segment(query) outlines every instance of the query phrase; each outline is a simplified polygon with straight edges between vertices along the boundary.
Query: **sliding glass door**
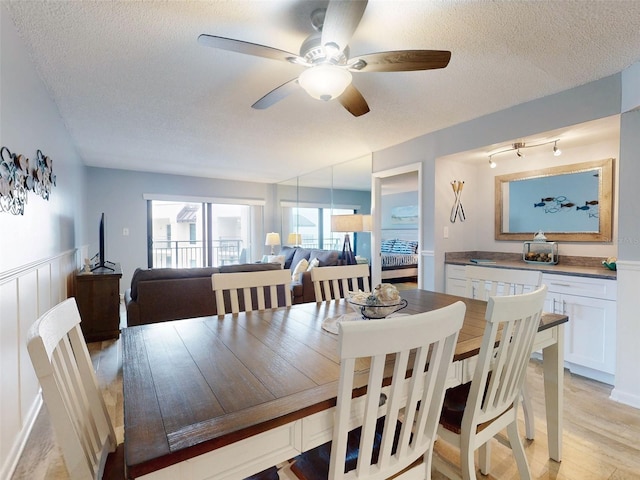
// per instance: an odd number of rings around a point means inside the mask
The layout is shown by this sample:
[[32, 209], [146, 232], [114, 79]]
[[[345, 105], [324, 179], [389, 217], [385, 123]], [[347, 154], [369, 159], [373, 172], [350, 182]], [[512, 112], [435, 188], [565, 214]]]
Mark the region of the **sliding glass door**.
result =
[[171, 268], [180, 268], [227, 265], [248, 262], [251, 258], [251, 227], [256, 207], [248, 205], [220, 203], [204, 203], [164, 200], [148, 200], [148, 268], [166, 267]]

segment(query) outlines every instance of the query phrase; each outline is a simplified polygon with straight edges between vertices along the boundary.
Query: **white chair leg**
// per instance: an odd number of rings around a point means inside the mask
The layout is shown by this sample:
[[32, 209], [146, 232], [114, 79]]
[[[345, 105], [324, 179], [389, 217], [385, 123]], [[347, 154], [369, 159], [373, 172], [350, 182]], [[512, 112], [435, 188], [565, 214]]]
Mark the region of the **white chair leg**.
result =
[[479, 466], [480, 470], [483, 475], [487, 475], [490, 473], [491, 443], [491, 439], [479, 447]]
[[530, 395], [528, 391], [526, 380], [521, 390], [521, 395], [525, 424], [525, 435], [528, 440], [533, 440], [535, 432], [534, 413]]
[[519, 478], [522, 480], [531, 480], [531, 475], [523, 445], [518, 432], [517, 422], [513, 422], [507, 426], [507, 433], [516, 462], [519, 474]]
[[475, 467], [474, 452], [474, 448], [471, 447], [468, 439], [461, 438], [460, 450], [461, 470], [463, 480], [476, 480]]

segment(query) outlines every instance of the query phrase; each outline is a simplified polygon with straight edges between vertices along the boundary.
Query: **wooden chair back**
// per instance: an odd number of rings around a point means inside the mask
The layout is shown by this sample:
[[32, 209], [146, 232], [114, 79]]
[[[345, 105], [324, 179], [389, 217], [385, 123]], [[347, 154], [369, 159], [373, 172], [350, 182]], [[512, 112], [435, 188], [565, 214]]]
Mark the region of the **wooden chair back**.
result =
[[364, 291], [370, 291], [369, 272], [369, 266], [365, 264], [358, 264], [356, 265], [321, 267], [316, 267], [311, 270], [311, 279], [313, 283], [316, 302], [319, 302], [345, 298], [349, 291], [356, 291], [361, 288]]
[[[518, 429], [517, 402], [526, 377], [526, 369], [540, 321], [547, 289], [544, 285], [539, 289], [530, 293], [508, 296], [490, 297], [486, 313], [487, 323], [471, 383], [448, 389], [438, 431], [439, 438], [459, 448], [461, 475], [448, 459], [436, 454], [434, 460], [435, 469], [449, 478], [476, 478], [474, 455], [475, 449], [480, 449], [479, 459], [481, 472], [485, 475], [489, 473], [490, 440], [506, 428], [509, 441], [504, 444], [512, 449], [518, 469], [519, 478], [530, 479], [531, 475]], [[462, 410], [462, 419], [458, 416]]]
[[[291, 306], [291, 272], [287, 270], [268, 270], [266, 271], [223, 273], [216, 273], [212, 275], [212, 288], [216, 297], [217, 314], [221, 316], [226, 314], [225, 297], [224, 293], [228, 292], [231, 309], [231, 313], [239, 313], [241, 309], [241, 297], [243, 301], [243, 311], [260, 310], [266, 310], [265, 298], [268, 298], [272, 308], [278, 307], [278, 286], [284, 297], [284, 306]], [[254, 303], [254, 294], [256, 299]]]
[[532, 291], [538, 289], [542, 283], [542, 272], [533, 270], [517, 270], [475, 266], [465, 266], [466, 290], [465, 296], [469, 298], [474, 298], [486, 301], [492, 296], [505, 295], [514, 295]]
[[[389, 478], [405, 469], [422, 456], [426, 460], [396, 478], [429, 478], [432, 450], [444, 396], [447, 373], [451, 364], [459, 330], [462, 326], [466, 307], [461, 301], [440, 309], [400, 318], [357, 322], [343, 322], [339, 324], [339, 350], [341, 368], [329, 468], [329, 479], [378, 479]], [[356, 468], [348, 474], [344, 474], [348, 434], [358, 425], [362, 425]], [[367, 384], [366, 392], [363, 397], [352, 398], [353, 388]], [[364, 379], [362, 373], [362, 358], [370, 365], [368, 374]], [[387, 354], [395, 354], [392, 361], [387, 362]], [[416, 476], [415, 468], [423, 470]], [[379, 421], [382, 417], [383, 425], [381, 431]], [[354, 418], [354, 411], [359, 412], [358, 418]], [[353, 405], [361, 402], [361, 408]], [[412, 373], [406, 377], [407, 369]]]
[[[108, 454], [116, 450], [116, 437], [102, 396], [99, 390], [89, 353], [80, 326], [81, 318], [74, 298], [70, 298], [55, 306], [39, 318], [31, 327], [28, 334], [27, 347], [33, 366], [41, 386], [44, 402], [46, 406], [71, 479], [85, 480], [102, 478]], [[123, 469], [121, 477], [125, 478]]]
[[[486, 313], [487, 326], [485, 330], [477, 364], [473, 375], [467, 408], [464, 415], [470, 417], [466, 420], [472, 424], [478, 425], [498, 417], [517, 402], [521, 389], [526, 377], [527, 364], [531, 354], [534, 340], [539, 327], [541, 314], [543, 309], [547, 288], [545, 285], [534, 292], [512, 296], [490, 297]], [[497, 338], [500, 342], [499, 346], [494, 348]]]

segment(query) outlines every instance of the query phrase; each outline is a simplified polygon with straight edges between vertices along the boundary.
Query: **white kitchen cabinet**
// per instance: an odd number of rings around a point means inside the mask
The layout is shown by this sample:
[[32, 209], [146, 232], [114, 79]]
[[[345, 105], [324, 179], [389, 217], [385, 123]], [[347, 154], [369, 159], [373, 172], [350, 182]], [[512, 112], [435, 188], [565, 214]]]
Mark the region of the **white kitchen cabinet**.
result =
[[461, 265], [445, 264], [445, 293], [464, 297], [466, 292], [466, 287], [465, 266]]
[[616, 347], [616, 280], [611, 280], [563, 275], [543, 274], [543, 282], [549, 288], [545, 310], [555, 313], [567, 314], [569, 321], [565, 326], [565, 364], [572, 372], [610, 384], [614, 384]]
[[[564, 351], [565, 365], [571, 372], [613, 385], [615, 372], [616, 342], [616, 299], [617, 285], [616, 280], [561, 274], [544, 273], [542, 281], [549, 288], [544, 311], [555, 313], [566, 314], [569, 318], [569, 322], [565, 324]], [[465, 265], [447, 264], [445, 270], [445, 293], [461, 296], [466, 294]]]

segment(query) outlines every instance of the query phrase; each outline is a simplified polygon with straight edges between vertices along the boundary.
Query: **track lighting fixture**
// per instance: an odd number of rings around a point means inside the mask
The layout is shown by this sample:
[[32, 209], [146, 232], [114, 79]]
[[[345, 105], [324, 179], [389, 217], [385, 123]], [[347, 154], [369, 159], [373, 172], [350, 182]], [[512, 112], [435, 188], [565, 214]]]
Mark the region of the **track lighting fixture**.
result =
[[491, 168], [495, 168], [496, 164], [492, 157], [495, 155], [513, 151], [515, 151], [518, 158], [523, 158], [524, 154], [521, 150], [527, 148], [531, 148], [546, 145], [553, 143], [554, 144], [553, 151], [553, 155], [558, 156], [562, 154], [561, 150], [557, 147], [558, 139], [546, 142], [528, 145], [523, 142], [517, 142], [513, 143], [511, 147], [501, 150], [495, 152], [489, 155], [489, 164]]
[[559, 156], [563, 153], [562, 152], [557, 146], [557, 139], [554, 143], [553, 152], [554, 156]]

